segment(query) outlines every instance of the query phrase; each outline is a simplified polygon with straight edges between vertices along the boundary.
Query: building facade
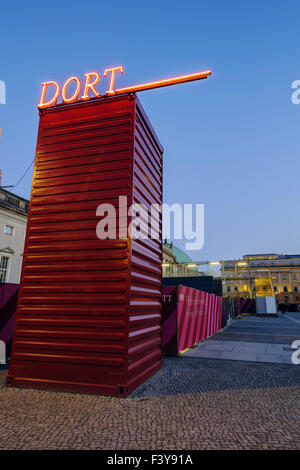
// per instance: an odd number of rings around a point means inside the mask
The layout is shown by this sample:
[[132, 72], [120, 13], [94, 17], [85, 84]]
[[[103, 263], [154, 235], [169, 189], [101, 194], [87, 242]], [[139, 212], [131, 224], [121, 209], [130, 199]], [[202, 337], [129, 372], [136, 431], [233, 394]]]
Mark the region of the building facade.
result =
[[29, 201], [1, 188], [0, 189], [0, 283], [13, 283], [18, 284], [20, 280], [20, 275], [26, 230], [28, 209]]
[[162, 277], [175, 277], [198, 276], [202, 274], [199, 271], [196, 263], [183, 251], [174, 245], [173, 242], [169, 243], [165, 240], [163, 243], [162, 258], [163, 259], [162, 266]]
[[229, 297], [243, 297], [254, 298], [260, 290], [260, 295], [275, 295], [280, 303], [285, 301], [293, 303], [300, 303], [300, 255], [281, 255], [272, 253], [270, 254], [256, 254], [244, 255], [242, 259], [221, 261], [222, 271], [223, 291], [223, 295]]

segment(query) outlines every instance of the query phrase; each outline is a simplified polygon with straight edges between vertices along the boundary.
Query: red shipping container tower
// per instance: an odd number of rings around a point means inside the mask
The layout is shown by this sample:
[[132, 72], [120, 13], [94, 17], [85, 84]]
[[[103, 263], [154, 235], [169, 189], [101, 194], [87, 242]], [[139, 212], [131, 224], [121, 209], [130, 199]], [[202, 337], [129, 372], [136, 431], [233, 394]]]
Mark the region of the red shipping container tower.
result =
[[[100, 219], [96, 214], [97, 207], [102, 203], [111, 204], [118, 208], [119, 196], [127, 196], [128, 206], [138, 202], [150, 210], [151, 203], [162, 204], [162, 148], [142, 107], [135, 95], [126, 95], [52, 107], [41, 111], [32, 189], [12, 353], [7, 385], [14, 386], [126, 396], [162, 367], [161, 336], [161, 266], [162, 248], [161, 239], [99, 239], [96, 234], [96, 226]], [[157, 218], [161, 232], [161, 213]]]

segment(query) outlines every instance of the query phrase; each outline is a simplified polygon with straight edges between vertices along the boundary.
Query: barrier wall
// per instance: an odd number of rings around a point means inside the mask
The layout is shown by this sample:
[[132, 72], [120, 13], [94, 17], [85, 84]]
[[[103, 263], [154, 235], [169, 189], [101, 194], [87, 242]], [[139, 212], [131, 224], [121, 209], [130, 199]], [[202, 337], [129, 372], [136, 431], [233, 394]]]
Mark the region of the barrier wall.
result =
[[178, 352], [177, 329], [177, 321], [178, 313], [177, 309], [178, 307], [177, 303], [178, 295], [178, 286], [164, 286], [162, 289], [162, 349], [165, 354], [172, 356], [176, 356]]
[[163, 310], [162, 314], [163, 342], [163, 352], [168, 355], [175, 355], [187, 348], [212, 335], [221, 329], [222, 307], [222, 297], [185, 286], [167, 286], [163, 288]]
[[276, 300], [274, 296], [259, 296], [255, 298], [256, 306], [256, 313], [257, 315], [261, 314], [265, 314], [276, 315], [277, 313], [277, 309]]
[[237, 314], [240, 315], [244, 313], [256, 314], [256, 308], [255, 299], [242, 298], [238, 298], [237, 301]]
[[182, 285], [196, 289], [206, 292], [217, 294], [213, 290], [213, 276], [179, 276], [177, 277], [163, 277], [162, 282], [163, 287], [166, 286], [177, 286]]
[[[230, 320], [234, 319], [239, 315], [238, 310], [238, 301], [236, 298], [224, 297], [223, 298], [223, 309], [224, 313], [223, 315], [226, 319], [226, 324], [222, 325], [222, 327], [226, 326], [228, 320]], [[223, 321], [225, 324], [225, 319]]]
[[11, 346], [13, 334], [17, 301], [18, 294], [19, 284], [5, 283], [0, 285], [0, 340], [5, 342], [6, 346], [6, 356], [9, 357], [10, 353]]
[[222, 308], [221, 324], [221, 328], [224, 328], [227, 324], [230, 317], [230, 314], [225, 302], [225, 300], [223, 297]]

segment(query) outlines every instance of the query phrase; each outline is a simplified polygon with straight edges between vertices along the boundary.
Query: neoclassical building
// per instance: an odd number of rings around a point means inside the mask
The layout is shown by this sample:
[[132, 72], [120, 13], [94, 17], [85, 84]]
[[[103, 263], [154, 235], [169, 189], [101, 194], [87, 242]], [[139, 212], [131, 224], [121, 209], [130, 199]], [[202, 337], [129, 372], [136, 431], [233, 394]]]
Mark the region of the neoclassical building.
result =
[[29, 201], [10, 192], [0, 187], [0, 283], [11, 283], [18, 284], [20, 280], [20, 276], [24, 246]]
[[165, 277], [198, 276], [200, 275], [197, 266], [189, 256], [183, 251], [174, 245], [173, 242], [169, 243], [165, 240], [163, 243], [163, 249], [162, 276]]
[[275, 294], [279, 302], [284, 301], [300, 303], [300, 255], [275, 254], [270, 254], [256, 254], [244, 255], [242, 259], [221, 261], [223, 286], [223, 295], [231, 297], [238, 297], [242, 296], [252, 298], [257, 294], [258, 288], [261, 294], [270, 295]]

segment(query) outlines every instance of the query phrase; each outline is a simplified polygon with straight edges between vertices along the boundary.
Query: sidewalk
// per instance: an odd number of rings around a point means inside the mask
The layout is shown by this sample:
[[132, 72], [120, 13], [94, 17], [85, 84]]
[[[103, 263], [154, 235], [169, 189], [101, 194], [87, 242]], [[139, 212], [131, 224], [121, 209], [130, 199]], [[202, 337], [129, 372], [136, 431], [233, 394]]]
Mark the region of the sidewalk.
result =
[[[242, 361], [260, 362], [284, 364], [292, 364], [292, 351], [291, 347], [293, 342], [300, 339], [300, 314], [295, 313], [294, 317], [290, 317], [288, 314], [277, 317], [264, 317], [246, 316], [236, 320], [215, 336], [186, 351], [182, 356], [189, 357], [220, 359], [228, 359]], [[299, 320], [296, 319], [298, 314]]]

